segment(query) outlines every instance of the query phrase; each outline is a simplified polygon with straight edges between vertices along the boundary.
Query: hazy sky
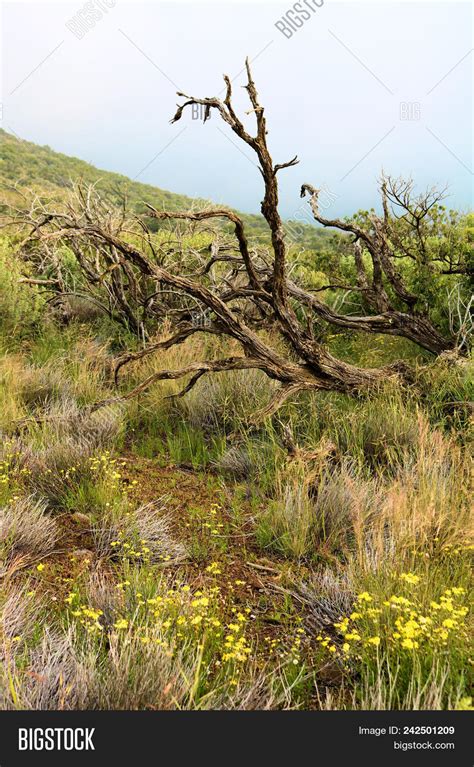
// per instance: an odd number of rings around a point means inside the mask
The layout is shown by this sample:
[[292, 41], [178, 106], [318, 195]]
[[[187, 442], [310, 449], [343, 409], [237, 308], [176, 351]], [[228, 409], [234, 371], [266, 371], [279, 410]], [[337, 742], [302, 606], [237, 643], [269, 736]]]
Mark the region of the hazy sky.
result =
[[268, 118], [269, 142], [275, 162], [283, 162], [298, 154], [301, 164], [280, 174], [282, 214], [290, 218], [300, 209], [299, 188], [303, 181], [327, 188], [331, 215], [341, 215], [376, 204], [376, 182], [382, 168], [394, 175], [412, 175], [420, 186], [450, 183], [451, 205], [466, 208], [472, 204], [472, 41], [470, 4], [451, 2], [355, 3], [323, 2], [288, 40], [274, 25], [292, 5], [288, 3], [119, 2], [96, 0], [94, 7], [103, 9], [94, 25], [80, 40], [66, 24], [85, 6], [80, 0], [73, 3], [5, 3], [3, 15], [3, 128], [21, 137], [169, 190], [223, 202], [245, 211], [258, 212], [263, 187], [251, 153], [214, 114], [205, 126], [189, 114], [180, 123], [169, 125], [179, 89], [197, 96], [215, 96], [222, 90], [222, 72], [234, 79], [235, 101], [240, 110], [247, 110], [242, 69], [246, 54], [253, 60], [253, 74]]

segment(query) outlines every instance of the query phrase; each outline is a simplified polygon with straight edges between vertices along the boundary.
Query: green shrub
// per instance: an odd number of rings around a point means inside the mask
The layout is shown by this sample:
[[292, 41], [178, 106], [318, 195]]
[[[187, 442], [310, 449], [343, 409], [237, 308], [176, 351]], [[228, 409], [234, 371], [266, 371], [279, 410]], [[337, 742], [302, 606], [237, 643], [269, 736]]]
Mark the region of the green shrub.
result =
[[10, 240], [3, 237], [0, 242], [0, 344], [7, 348], [32, 335], [36, 331], [44, 308], [44, 301], [37, 287], [20, 282], [26, 271], [25, 265], [21, 263]]

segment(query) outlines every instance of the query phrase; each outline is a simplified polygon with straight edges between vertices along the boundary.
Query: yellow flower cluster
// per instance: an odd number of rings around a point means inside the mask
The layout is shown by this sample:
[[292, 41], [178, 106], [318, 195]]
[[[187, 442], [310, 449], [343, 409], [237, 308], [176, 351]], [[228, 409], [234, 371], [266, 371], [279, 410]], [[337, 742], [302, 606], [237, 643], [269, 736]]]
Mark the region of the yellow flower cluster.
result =
[[473, 711], [474, 709], [472, 697], [468, 696], [470, 697], [464, 697], [460, 699], [458, 705], [457, 704], [456, 710], [466, 710]]
[[305, 632], [303, 628], [300, 627], [296, 629], [295, 635], [291, 643], [289, 650], [289, 656], [291, 661], [294, 665], [298, 665], [301, 661], [301, 653], [303, 640], [305, 637]]
[[98, 475], [111, 486], [114, 488], [119, 488], [121, 484], [122, 476], [119, 468], [125, 466], [125, 461], [119, 461], [111, 457], [110, 451], [104, 451], [101, 455], [90, 457], [90, 467], [93, 473]]
[[120, 618], [114, 623], [114, 627], [118, 630], [124, 630], [128, 628], [129, 626], [129, 622], [128, 620], [124, 618]]
[[[64, 480], [68, 480], [72, 478], [74, 479], [77, 472], [78, 467], [72, 465], [65, 469], [59, 469], [58, 473], [60, 477]], [[52, 470], [48, 468], [46, 471], [47, 474], [53, 474]]]
[[452, 544], [445, 544], [442, 548], [443, 552], [449, 555], [451, 554], [455, 555], [459, 555], [463, 552], [474, 551], [474, 544], [456, 544], [458, 545]]
[[[212, 536], [221, 536], [223, 533], [224, 523], [219, 520], [219, 515], [222, 510], [222, 508], [218, 503], [211, 504], [210, 509], [195, 509], [193, 514], [194, 520], [194, 524], [198, 531], [203, 532]], [[187, 522], [186, 526], [191, 528], [191, 522]]]
[[[87, 632], [91, 634], [104, 631], [104, 627], [100, 621], [100, 619], [103, 614], [102, 610], [93, 608], [84, 604], [74, 606], [70, 613], [74, 618], [78, 619], [79, 623], [85, 628]], [[64, 601], [71, 606], [78, 601], [79, 595], [75, 592], [70, 592]]]
[[10, 482], [10, 478], [12, 466], [12, 460], [13, 454], [7, 454], [4, 460], [0, 461], [0, 484], [5, 485]]
[[[20, 468], [18, 460], [21, 455], [19, 451], [4, 451], [4, 457], [0, 462], [0, 501], [8, 503], [16, 500], [19, 496], [14, 494], [19, 491], [19, 480], [21, 476], [31, 473], [27, 468]], [[15, 495], [10, 495], [12, 493]]]
[[[276, 653], [280, 659], [287, 660], [296, 666], [301, 662], [302, 656], [302, 646], [305, 639], [305, 630], [299, 625], [295, 631], [293, 638], [291, 638], [291, 633], [289, 638], [278, 638], [267, 636], [264, 637], [264, 641], [267, 645], [271, 654]], [[325, 641], [321, 635], [318, 638], [319, 641]], [[326, 648], [329, 644], [329, 639], [325, 646]]]
[[151, 549], [147, 546], [147, 542], [144, 538], [134, 543], [127, 540], [124, 531], [119, 531], [117, 540], [111, 542], [110, 546], [125, 559], [126, 559], [144, 562], [149, 562], [151, 553]]
[[[329, 636], [324, 636], [320, 633], [315, 639], [320, 643], [322, 648], [327, 649], [330, 653], [335, 654], [337, 651], [337, 645], [333, 642], [331, 640]], [[346, 642], [343, 646], [343, 648], [349, 648], [349, 646]]]
[[187, 631], [194, 635], [205, 630], [213, 637], [217, 629], [221, 630], [221, 622], [217, 616], [217, 601], [220, 590], [217, 586], [210, 589], [206, 592], [199, 590], [192, 593], [190, 586], [186, 584], [180, 587], [168, 589], [165, 593], [146, 598], [139, 592], [136, 594], [138, 607], [143, 608], [146, 617], [150, 618], [164, 631], [170, 630], [177, 639], [184, 638]]
[[[165, 590], [152, 596], [147, 596], [142, 592], [134, 590], [130, 581], [126, 580], [116, 585], [122, 593], [127, 592], [125, 601], [129, 608], [128, 615], [117, 615], [109, 628], [119, 633], [129, 630], [136, 633], [144, 644], [152, 641], [165, 647], [186, 645], [190, 643], [211, 648], [212, 662], [216, 669], [225, 664], [231, 664], [238, 676], [238, 668], [246, 662], [252, 652], [246, 634], [246, 629], [250, 608], [238, 608], [227, 603], [217, 585], [207, 589], [194, 591], [186, 584]], [[70, 614], [90, 633], [104, 631], [101, 610], [82, 604], [78, 593], [71, 591], [64, 601], [71, 606]], [[218, 569], [217, 562], [209, 566], [214, 574]], [[226, 621], [221, 615], [228, 616]]]
[[417, 575], [410, 572], [406, 573], [404, 573], [400, 574], [400, 580], [401, 580], [411, 585], [416, 585], [420, 582], [420, 577]]
[[[363, 652], [377, 652], [381, 643], [388, 651], [416, 651], [423, 647], [436, 651], [448, 645], [453, 638], [467, 637], [465, 621], [469, 608], [463, 604], [465, 590], [460, 587], [446, 588], [438, 601], [431, 601], [428, 606], [423, 605], [422, 600], [416, 594], [411, 599], [402, 594], [395, 594], [386, 599], [364, 592], [360, 593], [353, 605], [354, 611], [333, 624], [337, 634], [334, 638], [320, 634], [317, 638], [321, 645], [330, 652], [344, 658], [355, 657], [360, 659]], [[420, 582], [420, 577], [412, 573], [403, 573], [398, 577], [401, 582], [416, 588]]]
[[224, 650], [221, 656], [222, 661], [235, 661], [238, 663], [244, 663], [248, 658], [251, 653], [251, 649], [248, 643], [244, 633], [247, 616], [235, 608], [231, 608], [234, 615], [234, 620], [226, 625], [228, 632], [224, 638]]
[[206, 572], [207, 572], [213, 575], [218, 575], [222, 574], [220, 567], [218, 562], [213, 562], [208, 566], [206, 568]]

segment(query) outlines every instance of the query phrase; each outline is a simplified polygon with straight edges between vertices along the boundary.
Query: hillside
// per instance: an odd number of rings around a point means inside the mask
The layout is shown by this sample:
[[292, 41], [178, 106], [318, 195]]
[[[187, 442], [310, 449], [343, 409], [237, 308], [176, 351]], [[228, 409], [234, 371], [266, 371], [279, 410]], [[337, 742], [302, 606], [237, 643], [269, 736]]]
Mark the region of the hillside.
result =
[[[1, 145], [0, 182], [2, 188], [7, 189], [15, 184], [22, 188], [31, 188], [45, 196], [64, 193], [74, 182], [81, 180], [89, 184], [96, 183], [107, 198], [118, 204], [126, 196], [131, 207], [138, 213], [146, 212], [146, 203], [158, 209], [187, 210], [197, 201], [202, 207], [208, 201], [195, 199], [133, 180], [121, 174], [99, 169], [83, 160], [54, 151], [48, 146], [42, 146], [20, 139], [0, 128]], [[327, 243], [332, 235], [328, 232], [300, 222], [294, 227], [288, 221], [292, 239], [309, 248]], [[262, 215], [241, 214], [252, 234], [266, 239], [268, 231]]]
[[99, 183], [104, 192], [112, 199], [118, 202], [126, 193], [132, 206], [138, 208], [145, 202], [158, 207], [165, 205], [183, 209], [192, 203], [191, 198], [134, 181], [120, 174], [97, 169], [86, 161], [57, 152], [46, 146], [41, 146], [19, 139], [1, 129], [0, 134], [2, 143], [1, 164], [1, 179], [6, 185], [16, 183], [23, 187], [35, 188], [44, 193], [52, 193], [69, 188], [74, 181], [81, 179], [87, 183]]

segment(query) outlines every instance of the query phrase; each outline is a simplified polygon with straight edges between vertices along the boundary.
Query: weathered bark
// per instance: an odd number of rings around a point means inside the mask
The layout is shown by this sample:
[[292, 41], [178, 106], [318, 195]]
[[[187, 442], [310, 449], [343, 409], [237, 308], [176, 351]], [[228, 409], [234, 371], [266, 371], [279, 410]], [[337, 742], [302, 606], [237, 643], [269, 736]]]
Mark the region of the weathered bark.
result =
[[[388, 209], [386, 180], [382, 183], [383, 218], [372, 217], [372, 232], [352, 222], [338, 219], [327, 219], [321, 215], [318, 206], [318, 190], [308, 184], [301, 186], [301, 198], [308, 194], [314, 219], [325, 227], [331, 227], [354, 235], [354, 260], [358, 277], [358, 286], [363, 292], [364, 300], [379, 314], [360, 317], [339, 315], [331, 310], [324, 304], [298, 288], [293, 290], [299, 299], [326, 321], [339, 326], [367, 332], [382, 333], [404, 337], [430, 352], [436, 355], [453, 348], [454, 338], [447, 338], [439, 331], [430, 319], [426, 311], [417, 308], [418, 296], [409, 291], [394, 264], [394, 253], [390, 243], [390, 218]], [[395, 294], [406, 306], [406, 311], [401, 311], [394, 306], [385, 287], [384, 279]], [[372, 263], [372, 282], [369, 281], [362, 257], [362, 245], [367, 250]]]

